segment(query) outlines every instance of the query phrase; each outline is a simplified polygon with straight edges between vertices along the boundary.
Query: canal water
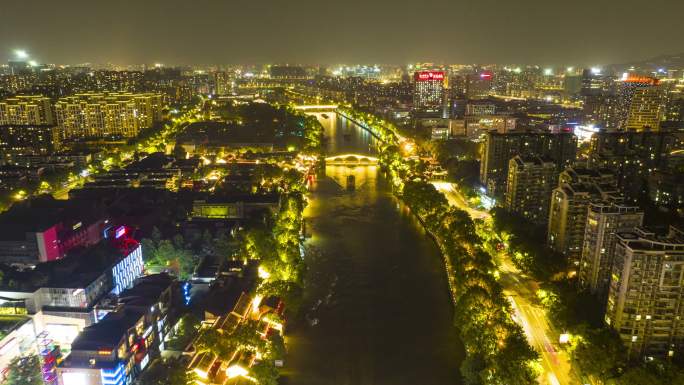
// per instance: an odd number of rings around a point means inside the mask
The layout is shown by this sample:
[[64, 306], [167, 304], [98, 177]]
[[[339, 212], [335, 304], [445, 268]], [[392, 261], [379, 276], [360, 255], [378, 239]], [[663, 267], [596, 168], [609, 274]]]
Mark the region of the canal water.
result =
[[[288, 348], [282, 382], [289, 385], [436, 385], [460, 384], [458, 368], [463, 355], [462, 347], [452, 323], [453, 311], [440, 255], [437, 247], [402, 205], [393, 197], [389, 186], [375, 166], [350, 167], [342, 166], [327, 166], [325, 177], [318, 179], [309, 198], [309, 203], [304, 213], [307, 224], [306, 260], [309, 268], [303, 319], [288, 323]], [[333, 113], [326, 113], [327, 117], [317, 114], [325, 129], [327, 150], [330, 155], [353, 153], [374, 155], [373, 137], [352, 122]], [[355, 191], [347, 191], [346, 186], [347, 175], [355, 175]]]

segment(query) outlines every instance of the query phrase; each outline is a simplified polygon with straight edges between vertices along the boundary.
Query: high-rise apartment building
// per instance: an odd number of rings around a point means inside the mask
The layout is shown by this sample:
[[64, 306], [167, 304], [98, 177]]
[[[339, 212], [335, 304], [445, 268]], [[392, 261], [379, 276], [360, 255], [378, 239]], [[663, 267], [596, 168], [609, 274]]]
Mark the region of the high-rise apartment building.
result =
[[[585, 82], [582, 92], [584, 99], [584, 117], [586, 123], [590, 123], [609, 130], [624, 130], [629, 128], [642, 130], [646, 124], [652, 124], [656, 116], [659, 122], [663, 119], [665, 112], [665, 92], [658, 84], [658, 80], [650, 77], [634, 76], [630, 76], [615, 80], [611, 78], [588, 78]], [[649, 127], [654, 130], [658, 129], [658, 124]]]
[[668, 166], [672, 158], [672, 154], [684, 148], [684, 144], [681, 134], [673, 132], [636, 132], [632, 131], [622, 132], [612, 132], [600, 131], [591, 137], [588, 163], [591, 168], [598, 169], [609, 169], [615, 172], [617, 178], [618, 186], [627, 199], [634, 201], [639, 197], [643, 195], [647, 177], [656, 170], [663, 169]]
[[551, 193], [557, 184], [557, 168], [555, 163], [536, 156], [532, 157], [526, 157], [516, 156], [510, 160], [508, 170], [505, 199], [505, 206], [507, 210], [521, 215], [535, 223], [543, 223], [547, 222]]
[[653, 172], [648, 175], [648, 187], [649, 197], [651, 201], [660, 207], [678, 211], [680, 215], [684, 214], [684, 173], [673, 168], [665, 168]]
[[52, 106], [49, 98], [38, 95], [28, 95], [26, 96], [18, 96], [0, 101], [0, 125], [50, 125], [54, 122]]
[[666, 102], [664, 88], [657, 86], [640, 87], [635, 90], [631, 99], [630, 106], [625, 125], [625, 129], [639, 131], [647, 130], [658, 131], [660, 123], [664, 118], [666, 110]]
[[215, 93], [218, 95], [227, 95], [231, 93], [232, 86], [231, 85], [232, 80], [226, 72], [220, 71], [214, 72]]
[[684, 346], [684, 260], [684, 232], [670, 227], [669, 235], [662, 237], [641, 229], [618, 233], [613, 267], [611, 274], [605, 322], [619, 333], [631, 359], [646, 357], [671, 358], [682, 353]]
[[505, 186], [508, 173], [509, 161], [517, 155], [526, 156], [537, 156], [553, 161], [558, 171], [562, 170], [575, 160], [577, 148], [577, 137], [570, 133], [509, 132], [501, 133], [491, 131], [486, 134], [484, 148], [481, 158], [480, 179], [481, 183], [486, 186], [488, 193], [492, 195], [501, 195], [506, 191]]
[[60, 149], [60, 135], [57, 126], [53, 125], [11, 125], [0, 125], [0, 163], [7, 162], [14, 162], [16, 156], [35, 155], [49, 155]]
[[65, 138], [98, 137], [112, 136], [135, 137], [142, 130], [150, 127], [161, 118], [162, 98], [159, 94], [97, 93], [84, 93], [59, 99], [55, 106], [56, 121]]
[[599, 201], [618, 202], [622, 199], [617, 192], [614, 183], [610, 183], [608, 178], [603, 172], [575, 167], [571, 167], [563, 171], [559, 177], [559, 183], [557, 188], [553, 190], [550, 203], [547, 239], [547, 243], [552, 249], [569, 257], [572, 262], [578, 263], [582, 250], [588, 209], [590, 203]]
[[414, 83], [413, 104], [414, 110], [433, 110], [438, 111], [443, 107], [445, 94], [445, 73], [441, 71], [420, 71], [414, 73]]
[[582, 252], [579, 269], [579, 279], [581, 287], [588, 289], [600, 298], [604, 300], [607, 293], [614, 256], [615, 245], [617, 241], [616, 234], [620, 232], [628, 231], [643, 224], [643, 211], [638, 207], [613, 203], [597, 202], [591, 202], [588, 209]]

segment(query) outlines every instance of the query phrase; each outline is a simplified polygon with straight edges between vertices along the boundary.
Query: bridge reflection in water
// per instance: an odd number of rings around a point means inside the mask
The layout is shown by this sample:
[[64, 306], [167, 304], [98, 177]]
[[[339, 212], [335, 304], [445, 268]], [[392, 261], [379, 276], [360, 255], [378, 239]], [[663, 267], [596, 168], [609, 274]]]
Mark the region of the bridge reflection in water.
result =
[[326, 165], [347, 165], [351, 166], [368, 165], [377, 165], [378, 161], [378, 158], [366, 155], [354, 154], [344, 154], [332, 156], [325, 158]]

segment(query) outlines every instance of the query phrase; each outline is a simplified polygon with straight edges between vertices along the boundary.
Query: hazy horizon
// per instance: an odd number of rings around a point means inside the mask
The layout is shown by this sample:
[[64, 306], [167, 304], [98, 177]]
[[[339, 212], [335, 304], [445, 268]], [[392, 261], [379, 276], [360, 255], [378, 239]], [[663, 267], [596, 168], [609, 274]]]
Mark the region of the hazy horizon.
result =
[[448, 1], [428, 0], [419, 5], [404, 0], [367, 2], [352, 0], [344, 3], [328, 1], [306, 0], [288, 3], [273, 0], [220, 2], [213, 0], [151, 0], [140, 2], [126, 0], [110, 3], [75, 0], [63, 2], [37, 0], [3, 4], [4, 21], [0, 26], [0, 62], [6, 62], [16, 49], [25, 49], [37, 62], [63, 64], [91, 63], [138, 64], [158, 62], [171, 65], [222, 65], [252, 63], [330, 64], [349, 63], [403, 64], [417, 62], [501, 64], [578, 65], [604, 65], [642, 60], [665, 54], [684, 53], [684, 28], [679, 18], [684, 12], [684, 1], [652, 0], [647, 8], [635, 0], [579, 1], [561, 3], [527, 0], [508, 2], [464, 0]]

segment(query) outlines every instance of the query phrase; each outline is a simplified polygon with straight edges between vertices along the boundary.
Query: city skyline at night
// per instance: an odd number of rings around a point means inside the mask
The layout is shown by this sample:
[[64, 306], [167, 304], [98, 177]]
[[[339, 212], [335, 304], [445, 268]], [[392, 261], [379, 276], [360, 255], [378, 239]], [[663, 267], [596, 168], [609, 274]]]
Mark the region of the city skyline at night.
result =
[[0, 42], [0, 385], [684, 385], [684, 40], [682, 0], [578, 0], [573, 2], [469, 0], [282, 1], [156, 0], [132, 1], [34, 0], [1, 5]]

